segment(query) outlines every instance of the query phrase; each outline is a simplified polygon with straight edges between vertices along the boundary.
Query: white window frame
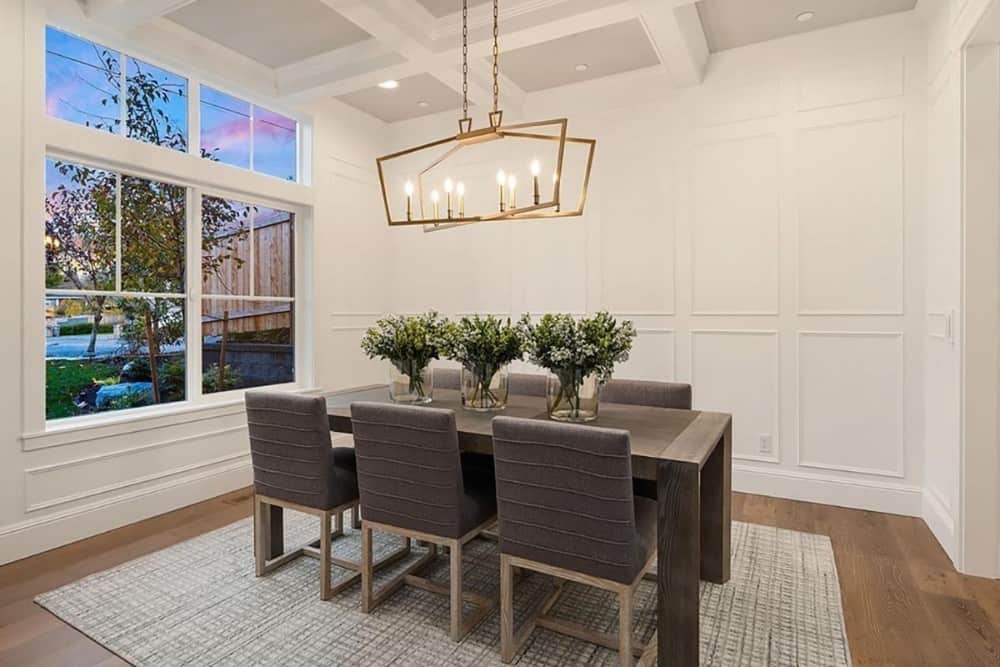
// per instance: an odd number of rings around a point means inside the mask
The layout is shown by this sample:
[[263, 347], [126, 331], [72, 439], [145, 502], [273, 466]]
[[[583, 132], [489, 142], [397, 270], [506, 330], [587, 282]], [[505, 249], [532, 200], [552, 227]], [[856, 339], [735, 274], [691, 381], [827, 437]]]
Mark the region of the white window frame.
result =
[[[312, 313], [312, 262], [310, 254], [315, 194], [311, 186], [312, 124], [308, 116], [285, 107], [280, 101], [265, 99], [199, 76], [190, 68], [167, 62], [140, 47], [77, 23], [49, 18], [40, 3], [28, 3], [24, 85], [25, 89], [23, 247], [22, 449], [29, 450], [72, 443], [76, 431], [119, 432], [141, 428], [129, 422], [154, 420], [159, 425], [205, 419], [205, 415], [228, 414], [241, 407], [244, 389], [201, 395], [201, 231], [200, 198], [203, 193], [288, 211], [295, 215], [294, 254], [294, 281], [295, 383], [269, 386], [275, 389], [306, 391], [313, 389]], [[188, 187], [187, 228], [187, 258], [188, 264], [186, 344], [187, 392], [183, 402], [47, 421], [45, 417], [45, 268], [44, 235], [45, 161], [53, 157], [129, 175]], [[47, 24], [121, 53], [124, 62], [128, 55], [188, 79], [188, 153], [128, 139], [124, 134], [112, 134], [48, 116], [45, 109], [45, 29]], [[200, 88], [203, 84], [295, 119], [298, 125], [298, 183], [285, 180], [200, 158]]]

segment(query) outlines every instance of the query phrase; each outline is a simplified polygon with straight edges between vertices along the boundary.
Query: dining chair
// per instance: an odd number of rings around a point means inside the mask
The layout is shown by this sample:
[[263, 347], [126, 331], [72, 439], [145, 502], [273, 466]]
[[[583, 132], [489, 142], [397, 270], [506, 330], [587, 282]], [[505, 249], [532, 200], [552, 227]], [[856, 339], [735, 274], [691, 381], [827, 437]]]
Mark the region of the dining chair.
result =
[[461, 370], [458, 368], [436, 367], [432, 369], [433, 385], [436, 389], [442, 389], [459, 391], [461, 387]]
[[[631, 665], [633, 656], [641, 656], [647, 648], [632, 640], [632, 611], [634, 591], [655, 558], [657, 503], [633, 496], [630, 442], [628, 431], [499, 416], [493, 420], [493, 432], [498, 502], [501, 590], [501, 660], [509, 664], [535, 628], [543, 628], [618, 650], [620, 665]], [[558, 601], [566, 581], [597, 587], [617, 595], [619, 607], [619, 627], [616, 635], [570, 623], [549, 613]], [[538, 607], [515, 634], [513, 606], [513, 567], [556, 577], [556, 588]]]
[[[245, 399], [254, 481], [254, 547], [256, 576], [260, 577], [302, 555], [320, 558], [320, 596], [324, 601], [360, 579], [360, 563], [335, 558], [331, 554], [331, 540], [343, 535], [343, 514], [349, 509], [357, 519], [359, 500], [354, 451], [350, 448], [332, 448], [324, 398], [265, 391], [246, 392]], [[320, 517], [320, 540], [271, 558], [272, 541], [271, 523], [273, 506], [309, 514]], [[331, 585], [331, 567], [333, 563], [356, 573], [336, 586]], [[336, 524], [331, 531], [331, 517]]]
[[[462, 589], [462, 548], [497, 519], [494, 479], [464, 473], [461, 463], [455, 414], [452, 410], [362, 402], [351, 404], [351, 417], [357, 455], [358, 476], [362, 513], [362, 612], [368, 613], [405, 583], [430, 592], [448, 595], [450, 599], [450, 637], [457, 643], [496, 606], [498, 600]], [[428, 544], [428, 552], [398, 574], [377, 592], [373, 590], [372, 561], [372, 534], [375, 529]], [[438, 546], [448, 547], [450, 558], [450, 584], [446, 588], [416, 574], [436, 558]], [[463, 609], [466, 600], [477, 608], [465, 619]]]

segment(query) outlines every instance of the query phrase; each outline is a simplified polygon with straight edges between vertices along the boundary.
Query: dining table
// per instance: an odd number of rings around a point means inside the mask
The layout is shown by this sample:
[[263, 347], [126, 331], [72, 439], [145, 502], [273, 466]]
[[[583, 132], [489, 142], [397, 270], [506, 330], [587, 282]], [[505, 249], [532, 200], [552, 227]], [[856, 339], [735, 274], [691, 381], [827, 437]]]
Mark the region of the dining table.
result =
[[[700, 652], [699, 617], [701, 580], [723, 585], [730, 577], [732, 434], [732, 416], [726, 413], [662, 408], [601, 402], [598, 418], [588, 425], [626, 430], [630, 433], [633, 477], [655, 483], [657, 506], [657, 552], [656, 556], [657, 628], [640, 663], [679, 666], [699, 665]], [[432, 407], [454, 410], [461, 451], [493, 455], [492, 419], [496, 414], [462, 409], [460, 392], [453, 390], [434, 390]], [[375, 385], [339, 391], [326, 398], [330, 430], [339, 433], [352, 433], [350, 407], [353, 402], [391, 402], [387, 385]], [[502, 414], [527, 419], [549, 420], [544, 397], [511, 395]], [[280, 511], [272, 514], [272, 534], [276, 539], [272, 548], [283, 549]]]

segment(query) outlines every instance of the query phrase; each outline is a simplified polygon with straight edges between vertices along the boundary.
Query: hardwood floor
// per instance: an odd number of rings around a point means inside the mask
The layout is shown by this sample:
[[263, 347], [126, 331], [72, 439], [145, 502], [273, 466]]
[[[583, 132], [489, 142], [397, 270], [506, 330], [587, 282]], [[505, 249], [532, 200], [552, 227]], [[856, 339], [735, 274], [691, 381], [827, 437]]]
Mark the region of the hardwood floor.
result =
[[[733, 519], [829, 535], [833, 543], [840, 580], [851, 651], [855, 665], [948, 666], [1000, 665], [1000, 582], [959, 575], [920, 519], [739, 494], [734, 494]], [[11, 564], [0, 567], [0, 666], [112, 666], [126, 663], [31, 602], [36, 595], [97, 572], [252, 515], [251, 498], [249, 488], [138, 523]]]

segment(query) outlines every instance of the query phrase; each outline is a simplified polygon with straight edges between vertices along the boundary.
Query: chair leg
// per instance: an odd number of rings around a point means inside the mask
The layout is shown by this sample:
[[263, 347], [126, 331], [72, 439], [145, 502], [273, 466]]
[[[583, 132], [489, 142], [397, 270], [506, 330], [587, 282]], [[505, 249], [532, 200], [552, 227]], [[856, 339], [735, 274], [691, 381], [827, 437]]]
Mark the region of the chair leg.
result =
[[255, 495], [253, 500], [254, 512], [254, 539], [255, 573], [257, 577], [263, 576], [267, 557], [270, 548], [269, 531], [269, 506], [264, 503]]
[[361, 609], [363, 613], [370, 613], [372, 608], [373, 596], [373, 574], [372, 529], [368, 526], [362, 523], [361, 533], [362, 551], [361, 556], [362, 560], [361, 565], [361, 578], [362, 582], [361, 591]]
[[619, 645], [619, 664], [624, 667], [631, 667], [633, 664], [632, 645], [632, 613], [633, 609], [632, 588], [627, 588], [619, 592], [619, 631], [618, 635]]
[[344, 527], [343, 512], [337, 512], [333, 515], [334, 519], [334, 526], [332, 536], [339, 537], [344, 534]]
[[[320, 557], [320, 596], [322, 600], [328, 600], [332, 597], [331, 580], [331, 539], [330, 512], [324, 512], [321, 516]], [[337, 513], [338, 518], [341, 513]]]
[[462, 544], [456, 540], [449, 543], [450, 561], [450, 633], [453, 641], [458, 642], [462, 639], [462, 623], [464, 614], [462, 570]]
[[359, 530], [361, 528], [360, 505], [355, 505], [351, 510], [352, 526], [355, 530]]
[[510, 565], [508, 556], [501, 554], [500, 565], [500, 623], [501, 659], [503, 663], [508, 664], [513, 660], [515, 651], [513, 631], [513, 569]]

